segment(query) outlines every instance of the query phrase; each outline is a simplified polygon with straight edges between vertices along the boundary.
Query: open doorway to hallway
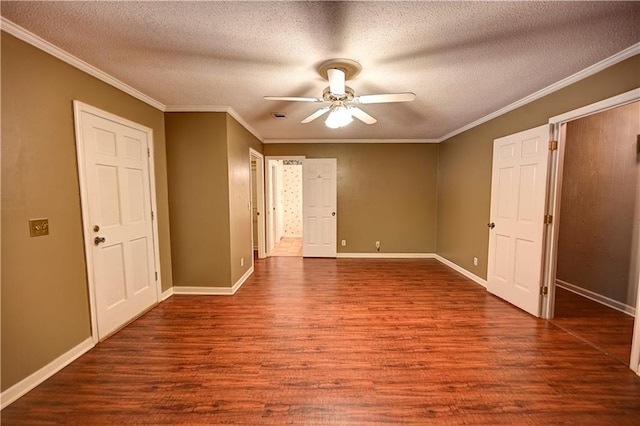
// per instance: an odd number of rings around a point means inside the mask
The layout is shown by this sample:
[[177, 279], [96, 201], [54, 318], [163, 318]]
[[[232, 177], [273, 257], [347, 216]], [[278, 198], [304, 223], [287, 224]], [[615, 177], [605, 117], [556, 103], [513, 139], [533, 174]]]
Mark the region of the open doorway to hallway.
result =
[[270, 256], [288, 256], [303, 257], [303, 215], [302, 158], [287, 158], [273, 159], [269, 158], [267, 162], [267, 235], [269, 252]]

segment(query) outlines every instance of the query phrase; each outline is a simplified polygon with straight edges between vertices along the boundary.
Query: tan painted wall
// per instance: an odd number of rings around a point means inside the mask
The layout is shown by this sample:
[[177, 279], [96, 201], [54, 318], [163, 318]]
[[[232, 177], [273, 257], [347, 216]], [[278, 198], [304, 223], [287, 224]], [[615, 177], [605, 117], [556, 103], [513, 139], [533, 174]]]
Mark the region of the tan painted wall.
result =
[[171, 217], [173, 276], [174, 286], [230, 287], [231, 283], [229, 210], [228, 204], [229, 192], [227, 152], [227, 137], [226, 112], [204, 112], [202, 113], [165, 113], [167, 148], [167, 159], [169, 191], [169, 206]]
[[[492, 150], [494, 139], [547, 123], [550, 117], [629, 91], [640, 86], [640, 56], [635, 56], [583, 80], [451, 138], [440, 144], [438, 180], [437, 253], [481, 277], [486, 279], [489, 230], [486, 225], [489, 221]], [[479, 266], [473, 267], [473, 256], [479, 257]]]
[[[251, 174], [249, 149], [252, 148], [262, 154], [262, 143], [231, 116], [227, 114], [227, 135], [229, 182], [230, 244], [231, 278], [231, 285], [235, 284], [249, 269], [252, 264], [253, 249], [252, 245], [251, 228], [252, 217], [249, 208], [251, 197]], [[245, 259], [242, 267], [240, 259]]]
[[640, 212], [635, 210], [638, 187], [639, 167], [637, 157], [637, 137], [640, 133], [640, 101], [572, 121], [567, 124], [561, 200], [561, 214], [559, 218], [559, 235], [557, 261], [557, 278], [566, 282], [632, 306], [636, 304], [636, 289], [629, 288], [631, 284], [637, 288], [636, 279], [630, 279], [632, 264], [633, 224], [640, 219]]
[[[375, 253], [375, 240], [381, 241], [381, 252], [394, 253], [431, 253], [435, 252], [436, 188], [438, 145], [434, 144], [265, 144], [264, 151], [267, 156], [303, 155], [309, 158], [337, 158], [338, 253]], [[347, 247], [339, 246], [342, 239], [347, 240]]]
[[[166, 174], [164, 119], [161, 112], [3, 32], [1, 36], [2, 149], [1, 170], [2, 176], [2, 255], [1, 347], [2, 392], [90, 337], [90, 319], [76, 157], [72, 101], [76, 99], [151, 128], [154, 132], [154, 141], [162, 281], [164, 290], [172, 286]], [[49, 218], [50, 236], [30, 238], [28, 228], [29, 218]]]

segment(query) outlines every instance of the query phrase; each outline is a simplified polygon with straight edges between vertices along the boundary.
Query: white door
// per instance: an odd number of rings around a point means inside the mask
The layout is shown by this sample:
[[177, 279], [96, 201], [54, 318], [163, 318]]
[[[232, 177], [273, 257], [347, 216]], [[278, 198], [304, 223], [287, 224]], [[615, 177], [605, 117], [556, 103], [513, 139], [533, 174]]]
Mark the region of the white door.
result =
[[535, 316], [540, 316], [540, 309], [543, 256], [544, 222], [546, 203], [549, 150], [548, 146], [550, 130], [550, 125], [544, 125], [539, 127], [494, 140], [490, 221], [490, 228], [487, 290]]
[[303, 257], [336, 257], [337, 225], [337, 159], [304, 159], [303, 164]]
[[147, 309], [158, 301], [154, 247], [149, 168], [149, 154], [150, 130], [138, 129], [84, 110], [76, 110], [79, 165], [81, 169], [82, 193], [85, 233], [90, 284], [93, 288], [98, 338], [102, 339]]

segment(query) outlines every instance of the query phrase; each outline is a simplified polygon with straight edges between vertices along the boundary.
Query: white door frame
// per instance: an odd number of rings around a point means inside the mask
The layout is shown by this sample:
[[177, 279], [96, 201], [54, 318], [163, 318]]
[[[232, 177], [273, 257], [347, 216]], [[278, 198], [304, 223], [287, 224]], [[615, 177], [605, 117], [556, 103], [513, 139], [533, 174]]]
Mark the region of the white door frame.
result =
[[162, 294], [157, 213], [154, 155], [154, 145], [153, 130], [147, 127], [83, 103], [77, 100], [73, 100], [76, 147], [79, 180], [85, 254], [85, 262], [87, 270], [88, 288], [90, 306], [92, 339], [94, 344], [99, 341], [97, 318], [94, 272], [94, 268], [91, 254], [93, 250], [93, 235], [90, 222], [88, 189], [86, 172], [84, 168], [84, 147], [80, 137], [82, 133], [82, 123], [81, 118], [83, 111], [125, 126], [134, 128], [147, 134], [149, 143], [148, 149], [149, 179], [152, 215], [153, 215], [152, 226], [153, 237], [155, 270], [158, 274], [156, 284], [157, 302], [159, 302]]
[[[549, 209], [554, 219], [548, 231], [550, 236], [547, 240], [545, 262], [545, 273], [544, 281], [549, 290], [548, 295], [543, 301], [542, 313], [544, 318], [552, 319], [554, 315], [555, 295], [555, 286], [557, 251], [559, 232], [559, 220], [561, 209], [560, 205], [563, 169], [565, 150], [566, 123], [570, 121], [640, 100], [640, 87], [632, 90], [587, 106], [550, 118], [549, 122], [553, 127], [554, 139], [558, 141], [558, 154], [552, 157], [551, 183], [549, 189]], [[636, 313], [634, 326], [630, 364], [630, 368], [640, 376], [640, 322]], [[636, 308], [640, 307], [640, 290], [637, 297]], [[638, 279], [640, 285], [640, 273]]]
[[[265, 171], [266, 169], [265, 178], [265, 193], [267, 198], [272, 197], [270, 193], [273, 185], [273, 180], [269, 162], [273, 160], [277, 161], [286, 160], [297, 160], [301, 161], [305, 159], [305, 156], [265, 156]], [[271, 214], [265, 215], [266, 227], [273, 227], [273, 236], [277, 233], [276, 224], [272, 220], [274, 215], [270, 212]], [[273, 244], [269, 236], [271, 231], [265, 229], [266, 245], [266, 255], [267, 257], [271, 256], [271, 248]], [[266, 205], [270, 204], [265, 201]]]
[[[251, 179], [251, 200], [253, 200], [252, 193], [256, 190], [257, 200], [257, 206], [258, 218], [257, 222], [258, 250], [258, 258], [261, 259], [266, 257], [265, 241], [265, 205], [264, 196], [265, 192], [264, 177], [264, 155], [251, 148], [249, 150], [249, 161], [251, 166], [251, 161], [256, 160], [256, 188], [253, 188], [253, 179]], [[253, 240], [253, 219], [251, 223], [252, 230], [251, 234]], [[252, 248], [254, 243], [252, 240]]]

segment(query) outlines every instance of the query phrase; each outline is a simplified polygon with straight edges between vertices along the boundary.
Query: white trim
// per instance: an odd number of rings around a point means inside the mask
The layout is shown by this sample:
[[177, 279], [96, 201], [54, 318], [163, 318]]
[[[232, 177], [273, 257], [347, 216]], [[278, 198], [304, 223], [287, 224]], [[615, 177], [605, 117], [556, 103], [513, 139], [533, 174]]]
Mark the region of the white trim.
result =
[[586, 78], [607, 68], [640, 53], [640, 43], [635, 44], [599, 62], [490, 114], [438, 138], [398, 139], [264, 139], [230, 106], [189, 106], [171, 105], [167, 106], [78, 58], [5, 18], [0, 16], [0, 28], [4, 31], [61, 60], [114, 87], [164, 112], [227, 112], [264, 144], [285, 143], [440, 143], [452, 137], [561, 89]]
[[556, 279], [556, 285], [566, 290], [586, 298], [633, 317], [635, 317], [636, 308], [608, 297], [583, 288], [559, 279]]
[[[256, 200], [257, 204], [256, 208], [258, 213], [257, 228], [258, 241], [252, 241], [253, 245], [254, 245], [253, 250], [258, 252], [258, 259], [263, 259], [267, 257], [266, 242], [266, 235], [265, 192], [265, 173], [264, 175], [265, 162], [264, 155], [252, 148], [249, 148], [249, 154], [250, 164], [255, 157], [256, 163], [256, 183], [257, 187], [253, 189], [253, 180], [251, 183], [251, 202], [253, 202], [253, 191], [256, 191]], [[253, 240], [253, 220], [251, 221], [252, 235]], [[254, 260], [252, 256], [252, 265], [254, 265]]]
[[633, 56], [640, 54], [640, 43], [637, 43], [613, 55], [570, 76], [546, 87], [507, 106], [462, 127], [438, 138], [438, 142], [441, 142], [509, 112], [573, 84], [616, 64]]
[[246, 121], [231, 107], [229, 106], [227, 109], [227, 113], [232, 117], [242, 126], [261, 142], [263, 142], [263, 139], [261, 135]]
[[[153, 129], [76, 100], [73, 103], [76, 152], [81, 200], [81, 213], [84, 225], [90, 223], [88, 187], [87, 189], [84, 149], [84, 145], [80, 138], [82, 134], [82, 112], [94, 115], [103, 119], [112, 121], [121, 125], [144, 132], [148, 139], [149, 154], [148, 158], [149, 174], [150, 198], [152, 209], [155, 213], [152, 223], [152, 230], [154, 242], [154, 263], [158, 278], [156, 282], [156, 302], [160, 301], [162, 291], [161, 282], [161, 271], [159, 249], [159, 235], [155, 179], [154, 144]], [[85, 250], [85, 259], [88, 279], [87, 283], [88, 287], [90, 307], [92, 337], [95, 344], [101, 339], [98, 332], [95, 288], [91, 239], [92, 235], [89, 225], [83, 226], [83, 235]]]
[[172, 296], [173, 296], [174, 292], [173, 287], [172, 287], [167, 290], [163, 292], [162, 292], [160, 300], [161, 302], [166, 300]]
[[39, 385], [87, 352], [95, 346], [93, 339], [89, 337], [82, 342], [71, 349], [54, 360], [1, 393], [0, 397], [1, 403], [1, 409], [3, 409], [11, 404]]
[[336, 258], [367, 258], [390, 259], [433, 259], [437, 256], [433, 253], [384, 253], [372, 252], [370, 253], [337, 253]]
[[164, 107], [164, 112], [170, 113], [175, 112], [228, 112], [229, 107], [227, 106], [200, 105], [200, 106], [195, 105], [191, 106], [187, 105], [182, 106], [176, 105], [173, 106], [169, 105]]
[[577, 109], [549, 118], [549, 123], [553, 125], [568, 121], [575, 120], [590, 115], [609, 109], [615, 108], [635, 101], [640, 99], [640, 87], [618, 95]]
[[163, 112], [224, 112], [228, 114], [232, 117], [248, 131], [256, 137], [259, 141], [264, 142], [262, 137], [250, 124], [239, 115], [239, 113], [229, 106], [223, 106], [191, 105], [193, 106], [185, 105], [183, 106], [177, 105], [171, 106], [164, 106]]
[[468, 278], [486, 288], [487, 284], [486, 280], [478, 276], [456, 264], [445, 258], [435, 253], [379, 253], [337, 253], [337, 258], [366, 258], [389, 259], [434, 259]]
[[486, 288], [487, 286], [487, 281], [447, 259], [435, 253], [435, 259], [439, 261], [449, 267], [480, 285]]
[[12, 22], [4, 17], [0, 17], [1, 29], [21, 40], [86, 73], [116, 88], [153, 107], [162, 111], [165, 108], [163, 104], [134, 88], [67, 52], [47, 41]]
[[386, 143], [394, 144], [407, 143], [415, 144], [432, 143], [439, 143], [442, 139], [344, 139], [336, 138], [334, 139], [265, 139], [261, 142], [265, 144], [338, 144], [361, 143], [371, 144]]
[[234, 295], [244, 283], [254, 272], [254, 268], [252, 267], [231, 287], [209, 287], [187, 286], [173, 286], [173, 295]]

